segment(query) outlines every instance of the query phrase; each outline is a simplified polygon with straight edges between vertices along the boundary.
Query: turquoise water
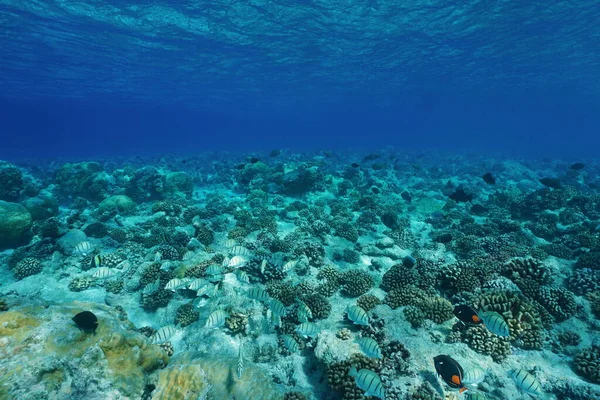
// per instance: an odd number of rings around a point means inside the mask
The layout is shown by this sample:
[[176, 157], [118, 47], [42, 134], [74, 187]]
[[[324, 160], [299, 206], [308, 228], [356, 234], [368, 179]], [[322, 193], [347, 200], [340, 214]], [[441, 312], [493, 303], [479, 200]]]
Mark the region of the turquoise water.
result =
[[220, 400], [315, 399], [537, 399], [600, 400], [600, 212], [598, 144], [598, 8], [593, 2], [518, 3], [503, 1], [439, 2], [261, 1], [234, 2], [0, 1], [0, 360], [0, 399], [215, 399]]

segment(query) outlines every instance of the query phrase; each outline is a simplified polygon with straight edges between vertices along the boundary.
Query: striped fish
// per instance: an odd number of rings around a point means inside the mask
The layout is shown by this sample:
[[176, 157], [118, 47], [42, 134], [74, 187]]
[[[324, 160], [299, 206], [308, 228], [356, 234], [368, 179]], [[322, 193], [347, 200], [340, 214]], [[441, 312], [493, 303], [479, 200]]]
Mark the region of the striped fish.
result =
[[207, 290], [205, 293], [206, 296], [210, 298], [213, 298], [217, 296], [219, 288], [219, 285], [217, 284], [212, 284]]
[[245, 283], [249, 283], [250, 281], [248, 274], [243, 270], [239, 269], [238, 269], [235, 271], [235, 275], [238, 281]]
[[188, 251], [183, 255], [182, 260], [184, 261], [188, 261], [194, 258], [195, 254], [193, 251]]
[[225, 277], [221, 274], [216, 274], [218, 275], [211, 275], [207, 277], [208, 281], [214, 283], [216, 283], [221, 282], [224, 278]]
[[382, 355], [380, 347], [377, 342], [373, 339], [369, 337], [362, 337], [357, 340], [357, 342], [359, 345], [362, 352], [369, 357], [374, 358], [381, 359]]
[[508, 372], [513, 379], [517, 387], [524, 392], [530, 395], [535, 396], [539, 396], [541, 397], [545, 395], [541, 385], [537, 378], [524, 369], [515, 369]]
[[297, 309], [297, 316], [299, 321], [302, 322], [306, 322], [314, 317], [313, 316], [311, 309], [302, 301], [303, 300], [297, 299], [298, 308]]
[[216, 275], [221, 274], [223, 270], [222, 269], [221, 267], [215, 264], [212, 264], [206, 268], [205, 273], [208, 275]]
[[228, 267], [228, 266], [230, 259], [229, 257], [225, 257], [222, 262], [221, 265], [223, 267]]
[[151, 336], [152, 343], [157, 344], [163, 343], [171, 339], [176, 332], [176, 329], [174, 325], [168, 325], [161, 328]]
[[315, 323], [309, 322], [303, 322], [303, 323], [296, 327], [296, 333], [306, 338], [308, 337], [312, 337], [316, 336], [319, 332], [319, 328], [318, 327]]
[[214, 285], [208, 282], [207, 281], [204, 285], [200, 286], [197, 290], [197, 296], [200, 297], [204, 296], [208, 296], [208, 293], [212, 291]]
[[384, 388], [379, 375], [372, 371], [367, 369], [362, 369], [357, 371], [355, 367], [352, 367], [349, 372], [349, 376], [354, 377], [356, 382], [357, 386], [365, 392], [364, 394], [366, 397], [370, 396], [379, 398], [384, 399], [385, 395]]
[[175, 279], [172, 279], [166, 284], [165, 288], [166, 290], [175, 291], [180, 288], [186, 285], [184, 280], [177, 278], [173, 278]]
[[145, 295], [149, 295], [159, 290], [160, 286], [160, 279], [158, 279], [154, 282], [150, 283], [145, 286], [142, 292]]
[[124, 260], [115, 266], [116, 269], [124, 270], [122, 269], [127, 269], [131, 266], [131, 262], [128, 260]]
[[243, 355], [242, 351], [243, 347], [243, 342], [240, 338], [240, 343], [238, 353], [238, 359], [237, 363], [236, 372], [239, 380], [240, 379], [241, 379], [243, 374], [244, 366]]
[[236, 246], [237, 245], [237, 241], [234, 239], [227, 239], [225, 242], [225, 247], [229, 249], [230, 249]]
[[79, 255], [83, 255], [84, 256], [89, 254], [93, 251], [93, 247], [91, 243], [86, 241], [84, 241], [77, 244], [74, 249], [74, 252]]
[[100, 268], [102, 265], [102, 260], [101, 256], [97, 254], [93, 257], [92, 258], [90, 266], [92, 268]]
[[350, 305], [352, 306], [348, 306], [346, 311], [348, 317], [354, 324], [358, 325], [362, 325], [364, 326], [369, 325], [369, 318], [365, 310], [360, 307], [355, 305]]
[[264, 258], [261, 262], [260, 267], [259, 269], [262, 275], [266, 274], [265, 273], [266, 268], [267, 264], [267, 260], [265, 259]]
[[277, 317], [285, 316], [286, 312], [285, 305], [280, 301], [276, 299], [272, 298], [269, 302], [269, 308], [273, 314]]
[[297, 342], [292, 336], [285, 334], [281, 336], [283, 341], [283, 343], [287, 350], [291, 352], [292, 353], [298, 352], [299, 348], [299, 346]]
[[291, 260], [293, 261], [289, 261], [283, 264], [282, 269], [282, 271], [287, 273], [295, 268], [298, 262], [297, 260]]
[[160, 252], [156, 252], [154, 255], [154, 261], [156, 262], [160, 262], [162, 259], [162, 254]]
[[250, 256], [250, 250], [249, 250], [245, 247], [239, 245], [235, 245], [237, 246], [232, 247], [229, 252], [232, 256]]
[[483, 311], [478, 314], [479, 318], [483, 321], [484, 326], [492, 333], [498, 336], [502, 337], [506, 337], [510, 336], [510, 332], [509, 327], [507, 323], [502, 315], [496, 312], [492, 311]]
[[202, 297], [198, 297], [194, 299], [192, 304], [195, 309], [197, 309], [205, 306], [210, 300], [206, 299]]
[[201, 278], [197, 278], [195, 279], [194, 279], [188, 283], [187, 288], [190, 290], [198, 291], [200, 288], [201, 287], [207, 283], [207, 281]]
[[228, 267], [237, 268], [242, 266], [246, 263], [246, 259], [244, 257], [240, 256], [234, 256], [229, 260], [227, 265]]
[[115, 275], [115, 272], [111, 269], [107, 267], [100, 267], [93, 273], [92, 277], [95, 278], [100, 279], [104, 279], [109, 278]]
[[168, 271], [172, 268], [174, 264], [170, 261], [165, 261], [161, 263], [160, 269], [163, 271]]
[[205, 327], [208, 328], [218, 328], [224, 325], [225, 321], [228, 316], [228, 315], [225, 311], [221, 310], [216, 310], [210, 314], [206, 322]]
[[263, 302], [267, 302], [270, 298], [266, 292], [262, 289], [258, 287], [251, 287], [246, 293], [247, 297], [251, 299]]
[[462, 380], [464, 384], [471, 385], [475, 385], [475, 386], [483, 381], [485, 377], [485, 372], [482, 368], [478, 367], [474, 367], [472, 368], [467, 370], [464, 375]]

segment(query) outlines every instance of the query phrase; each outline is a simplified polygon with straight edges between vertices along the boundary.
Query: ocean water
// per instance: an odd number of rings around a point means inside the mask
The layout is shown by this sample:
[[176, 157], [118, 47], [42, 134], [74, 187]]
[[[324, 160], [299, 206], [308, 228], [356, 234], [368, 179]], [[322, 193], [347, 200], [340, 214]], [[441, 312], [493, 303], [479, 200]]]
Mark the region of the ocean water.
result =
[[437, 1], [147, 1], [0, 1], [0, 399], [215, 399], [220, 400], [301, 399], [600, 399], [600, 51], [600, 8], [595, 1], [516, 2], [503, 0]]

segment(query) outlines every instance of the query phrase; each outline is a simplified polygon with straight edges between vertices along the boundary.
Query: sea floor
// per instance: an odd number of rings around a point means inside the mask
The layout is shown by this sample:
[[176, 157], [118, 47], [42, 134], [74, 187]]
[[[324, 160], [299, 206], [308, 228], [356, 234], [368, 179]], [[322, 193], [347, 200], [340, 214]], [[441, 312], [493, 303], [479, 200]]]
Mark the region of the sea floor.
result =
[[[331, 151], [297, 153], [284, 149], [252, 154], [211, 153], [150, 158], [0, 162], [0, 399], [371, 399], [600, 399], [600, 162], [596, 160], [533, 160], [461, 154], [408, 153], [387, 148], [377, 152]], [[81, 311], [92, 311], [98, 326], [87, 327], [71, 319]], [[453, 360], [436, 369], [434, 357], [445, 354]]]

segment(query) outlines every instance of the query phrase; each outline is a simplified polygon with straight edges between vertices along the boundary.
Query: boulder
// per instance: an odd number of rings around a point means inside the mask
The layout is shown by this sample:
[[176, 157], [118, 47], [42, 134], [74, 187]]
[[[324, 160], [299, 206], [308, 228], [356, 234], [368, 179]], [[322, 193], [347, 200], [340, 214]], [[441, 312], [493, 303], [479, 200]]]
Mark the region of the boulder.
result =
[[32, 222], [32, 218], [30, 213], [25, 207], [18, 203], [13, 203], [0, 200], [0, 249], [14, 248], [26, 243], [30, 237], [30, 230]]
[[130, 214], [134, 211], [136, 207], [136, 203], [128, 196], [124, 195], [114, 195], [105, 199], [100, 203], [99, 208], [100, 213], [106, 213], [117, 212], [120, 214]]

